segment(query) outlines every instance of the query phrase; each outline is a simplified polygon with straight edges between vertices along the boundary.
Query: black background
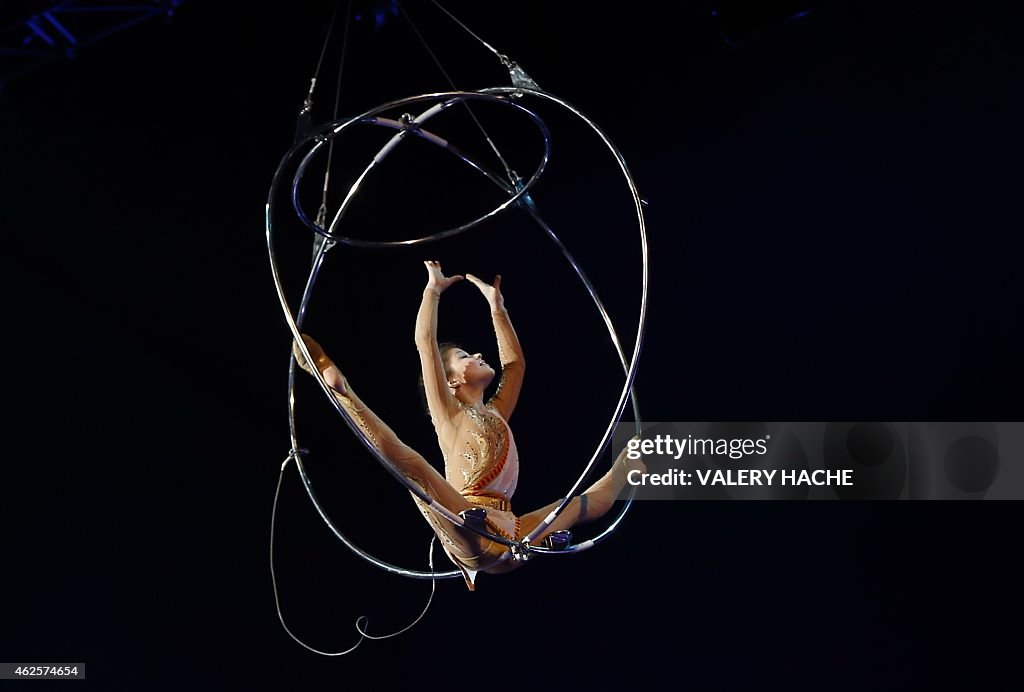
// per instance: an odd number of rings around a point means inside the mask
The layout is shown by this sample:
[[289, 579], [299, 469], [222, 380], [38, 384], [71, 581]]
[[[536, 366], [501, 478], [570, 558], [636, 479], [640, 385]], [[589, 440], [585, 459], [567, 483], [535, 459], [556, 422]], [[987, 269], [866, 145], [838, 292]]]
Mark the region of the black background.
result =
[[[976, 685], [1005, 671], [1012, 636], [998, 624], [1020, 614], [1016, 503], [642, 503], [600, 549], [480, 581], [474, 594], [455, 581], [441, 582], [432, 610], [413, 631], [339, 659], [318, 658], [288, 639], [276, 617], [267, 559], [270, 511], [279, 466], [287, 451], [286, 366], [289, 339], [271, 283], [262, 216], [271, 176], [287, 147], [331, 18], [332, 2], [243, 9], [190, 1], [168, 22], [153, 21], [7, 85], [0, 97], [6, 412], [12, 436], [3, 465], [3, 605], [0, 658], [10, 661], [85, 661], [95, 689], [232, 688], [357, 689], [548, 684], [676, 683], [695, 688], [905, 688], [956, 677]], [[647, 420], [1021, 420], [1019, 135], [1019, 16], [995, 4], [815, 3], [807, 16], [785, 20], [802, 6], [721, 4], [629, 5], [524, 2], [517, 6], [454, 2], [455, 13], [538, 80], [596, 120], [622, 150], [649, 205], [651, 312], [637, 386]], [[530, 359], [530, 374], [514, 424], [523, 462], [517, 509], [540, 506], [568, 488], [601, 433], [621, 382], [613, 356], [569, 271], [520, 212], [436, 246], [393, 251], [332, 251], [308, 325], [367, 399], [411, 444], [435, 458], [431, 429], [417, 401], [412, 328], [426, 259], [439, 258], [450, 272], [502, 273], [506, 300]], [[353, 619], [367, 613], [373, 632], [392, 631], [417, 614], [430, 586], [390, 576], [355, 560], [320, 522], [289, 467], [279, 509], [277, 566], [283, 610], [298, 636], [323, 651], [354, 643]], [[553, 163], [533, 197], [591, 274], [626, 336], [634, 329], [639, 290], [637, 237], [622, 179], [580, 123], [545, 110], [553, 131]], [[300, 389], [301, 436], [323, 502], [362, 546], [405, 566], [423, 567], [429, 531], [401, 490], [358, 449], [308, 381]], [[411, 149], [367, 189], [352, 223], [366, 236], [415, 236], [487, 208], [495, 193], [450, 183], [462, 170], [427, 147]], [[349, 115], [391, 98], [449, 88], [401, 16], [358, 4], [363, 18], [350, 29], [340, 112]], [[457, 85], [470, 88], [507, 83], [495, 58], [422, 2], [406, 8]], [[492, 349], [485, 306], [467, 283], [445, 295], [441, 332], [477, 349]], [[280, 207], [289, 286], [301, 279], [309, 239]], [[341, 18], [315, 95], [317, 123], [331, 119]], [[505, 148], [531, 167], [533, 139], [508, 134]], [[334, 155], [356, 167], [366, 159], [356, 135]], [[478, 132], [456, 118], [449, 134], [478, 148]]]

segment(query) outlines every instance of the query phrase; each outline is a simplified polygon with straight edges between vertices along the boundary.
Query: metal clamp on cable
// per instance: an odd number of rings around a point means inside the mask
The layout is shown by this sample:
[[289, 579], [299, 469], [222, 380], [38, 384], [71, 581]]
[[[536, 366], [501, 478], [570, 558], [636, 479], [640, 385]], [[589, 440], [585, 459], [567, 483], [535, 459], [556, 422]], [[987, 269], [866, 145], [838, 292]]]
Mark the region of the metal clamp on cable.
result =
[[510, 547], [511, 556], [514, 561], [528, 561], [532, 556], [529, 543], [525, 541], [521, 541], [517, 543], [513, 543]]
[[[515, 205], [521, 208], [525, 208], [530, 211], [536, 213], [537, 209], [536, 206], [528, 192], [522, 195]], [[523, 181], [514, 170], [510, 172], [514, 177], [514, 188], [516, 192], [522, 191], [525, 186]]]
[[[315, 235], [312, 250], [313, 257], [315, 263], [317, 255], [321, 253], [321, 245], [323, 253], [329, 252], [337, 242], [322, 235]], [[318, 210], [315, 225], [321, 229], [326, 231], [327, 211], [326, 203], [322, 203]]]
[[528, 89], [538, 91], [542, 91], [538, 84], [517, 64], [513, 62], [509, 62], [506, 66], [508, 68], [511, 80], [514, 87]]
[[310, 450], [303, 448], [292, 448], [289, 452], [281, 467], [282, 472], [286, 468], [287, 464], [293, 459], [298, 459], [301, 454], [308, 454]]

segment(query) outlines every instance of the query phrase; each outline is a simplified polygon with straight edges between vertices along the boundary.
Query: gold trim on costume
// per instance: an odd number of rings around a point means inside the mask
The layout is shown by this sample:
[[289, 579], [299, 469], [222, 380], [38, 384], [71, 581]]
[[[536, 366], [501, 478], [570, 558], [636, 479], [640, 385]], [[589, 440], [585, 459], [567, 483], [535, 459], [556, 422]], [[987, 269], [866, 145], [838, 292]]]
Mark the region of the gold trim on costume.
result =
[[496, 496], [481, 494], [475, 494], [473, 495], [464, 495], [463, 497], [472, 504], [502, 511], [511, 512], [511, 502], [506, 498]]

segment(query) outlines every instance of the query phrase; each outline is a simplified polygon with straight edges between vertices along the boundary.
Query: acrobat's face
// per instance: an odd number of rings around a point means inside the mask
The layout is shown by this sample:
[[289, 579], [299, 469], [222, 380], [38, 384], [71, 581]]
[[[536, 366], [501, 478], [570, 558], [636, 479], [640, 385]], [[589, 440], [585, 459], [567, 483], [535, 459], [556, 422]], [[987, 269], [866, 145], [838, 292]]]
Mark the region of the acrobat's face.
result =
[[447, 357], [449, 384], [456, 387], [464, 384], [485, 387], [492, 381], [495, 375], [495, 370], [484, 361], [480, 353], [471, 354], [460, 348], [448, 350]]

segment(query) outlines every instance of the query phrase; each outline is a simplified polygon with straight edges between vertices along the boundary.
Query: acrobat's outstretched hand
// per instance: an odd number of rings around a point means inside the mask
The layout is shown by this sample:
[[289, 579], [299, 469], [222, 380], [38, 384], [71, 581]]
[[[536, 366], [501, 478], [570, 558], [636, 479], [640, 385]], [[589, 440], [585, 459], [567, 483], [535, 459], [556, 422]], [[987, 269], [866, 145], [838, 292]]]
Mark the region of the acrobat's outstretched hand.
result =
[[431, 290], [439, 295], [450, 286], [455, 283], [464, 279], [462, 275], [456, 275], [449, 277], [445, 277], [442, 271], [440, 263], [436, 261], [424, 261], [428, 274], [427, 290]]
[[500, 291], [501, 276], [497, 274], [492, 284], [488, 284], [472, 274], [467, 274], [466, 278], [476, 286], [487, 300], [492, 311], [497, 311], [504, 308], [503, 297]]

